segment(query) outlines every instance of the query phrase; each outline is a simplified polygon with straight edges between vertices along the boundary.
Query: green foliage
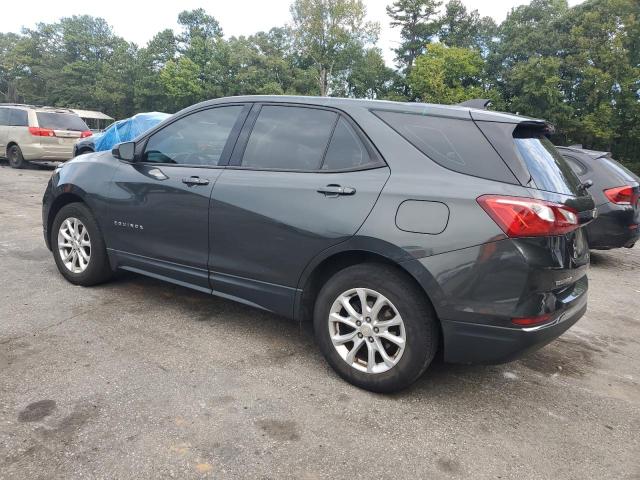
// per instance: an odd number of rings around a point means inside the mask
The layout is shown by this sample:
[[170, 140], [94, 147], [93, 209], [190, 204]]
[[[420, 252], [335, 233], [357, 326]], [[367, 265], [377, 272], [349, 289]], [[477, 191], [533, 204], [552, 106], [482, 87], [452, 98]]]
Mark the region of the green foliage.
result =
[[334, 76], [339, 75], [348, 69], [352, 56], [368, 44], [376, 42], [379, 32], [379, 25], [365, 21], [366, 9], [362, 0], [295, 0], [291, 7], [291, 12], [293, 20], [293, 33], [295, 44], [301, 55], [310, 59], [317, 75], [320, 96], [327, 95]]
[[386, 66], [381, 51], [375, 46], [380, 26], [367, 22], [363, 0], [293, 0], [291, 25], [248, 36], [225, 38], [220, 23], [202, 8], [178, 14], [178, 30], [161, 30], [146, 45], [138, 47], [117, 36], [103, 19], [86, 16], [72, 16], [50, 24], [42, 23], [19, 34], [0, 33], [0, 101], [22, 102], [102, 110], [120, 119], [140, 111], [174, 111], [201, 100], [231, 95], [260, 94], [333, 95], [367, 98], [455, 103], [474, 97], [492, 98], [495, 108], [550, 120], [556, 127], [556, 142], [610, 151], [632, 168], [640, 169], [640, 4], [637, 0], [589, 0], [570, 8], [566, 0], [533, 0], [512, 10], [500, 25], [466, 8], [462, 0], [387, 0], [390, 25], [399, 30], [401, 41], [396, 50], [397, 71]]
[[414, 93], [424, 102], [448, 104], [458, 103], [469, 99], [483, 97], [481, 74], [483, 70], [483, 60], [479, 51], [455, 47], [447, 47], [440, 43], [432, 43], [427, 49], [426, 53], [418, 57], [408, 79], [408, 83]]

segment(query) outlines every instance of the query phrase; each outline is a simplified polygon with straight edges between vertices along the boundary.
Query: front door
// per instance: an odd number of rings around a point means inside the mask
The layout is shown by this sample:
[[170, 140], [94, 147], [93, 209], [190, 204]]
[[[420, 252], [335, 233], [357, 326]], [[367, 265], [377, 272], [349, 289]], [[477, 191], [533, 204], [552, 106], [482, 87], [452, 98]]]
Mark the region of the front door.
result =
[[255, 106], [246, 123], [255, 122], [249, 136], [246, 128], [242, 133], [231, 162], [219, 178], [213, 190], [211, 213], [211, 251], [209, 263], [213, 290], [281, 314], [291, 314], [297, 283], [304, 268], [311, 259], [326, 248], [346, 240], [355, 234], [371, 210], [389, 175], [389, 170], [353, 124], [341, 115], [332, 110], [280, 105]]
[[225, 162], [230, 150], [232, 131], [241, 123], [244, 105], [232, 105], [205, 109], [178, 119], [152, 134], [146, 142], [139, 161], [132, 163], [123, 162], [115, 174], [110, 195], [110, 219], [107, 225], [107, 243], [121, 268], [155, 275], [205, 290], [210, 290], [207, 267], [209, 243], [209, 206], [212, 189], [221, 172], [219, 164]]

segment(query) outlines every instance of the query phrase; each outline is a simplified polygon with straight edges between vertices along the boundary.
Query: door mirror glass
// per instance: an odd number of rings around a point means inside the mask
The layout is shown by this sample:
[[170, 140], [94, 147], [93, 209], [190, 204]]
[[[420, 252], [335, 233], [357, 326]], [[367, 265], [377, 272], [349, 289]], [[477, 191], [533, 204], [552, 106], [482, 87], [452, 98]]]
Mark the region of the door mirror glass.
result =
[[135, 155], [135, 142], [126, 142], [117, 145], [112, 151], [112, 155], [117, 158], [122, 160], [129, 161], [134, 161]]

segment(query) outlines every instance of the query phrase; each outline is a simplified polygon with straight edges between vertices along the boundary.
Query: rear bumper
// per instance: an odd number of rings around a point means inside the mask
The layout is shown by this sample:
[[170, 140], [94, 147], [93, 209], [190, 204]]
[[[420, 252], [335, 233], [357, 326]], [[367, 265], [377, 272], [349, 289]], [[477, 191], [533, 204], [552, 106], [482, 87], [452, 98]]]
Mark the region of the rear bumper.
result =
[[590, 249], [607, 249], [627, 247], [633, 246], [640, 238], [640, 227], [636, 226], [640, 223], [640, 211], [628, 206], [621, 206], [608, 203], [598, 207], [598, 218], [586, 227]]
[[65, 161], [71, 159], [73, 155], [73, 145], [55, 146], [45, 146], [38, 144], [29, 144], [22, 146], [21, 144], [21, 149], [24, 159], [30, 161]]
[[555, 319], [551, 323], [529, 329], [523, 328], [512, 328], [453, 321], [442, 321], [443, 334], [445, 342], [444, 357], [445, 361], [456, 363], [464, 363], [497, 364], [512, 361], [532, 351], [537, 350], [560, 336], [583, 316], [587, 308], [587, 297], [586, 292], [561, 310], [556, 311]]
[[[567, 236], [512, 239], [505, 239], [405, 263], [429, 296], [442, 325], [444, 360], [458, 363], [499, 363], [512, 360], [532, 349], [538, 348], [560, 335], [584, 314], [587, 302], [588, 280], [586, 275], [589, 257], [584, 235], [577, 231]], [[526, 328], [512, 324], [512, 318], [527, 318], [549, 316], [548, 322], [536, 328]]]

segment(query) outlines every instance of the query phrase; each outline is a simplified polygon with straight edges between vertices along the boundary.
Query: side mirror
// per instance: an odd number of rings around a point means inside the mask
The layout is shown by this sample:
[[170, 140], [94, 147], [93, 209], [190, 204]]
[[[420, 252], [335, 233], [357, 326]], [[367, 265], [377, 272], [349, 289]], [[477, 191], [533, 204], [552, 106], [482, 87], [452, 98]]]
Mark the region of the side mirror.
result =
[[116, 158], [126, 161], [132, 162], [135, 158], [135, 142], [124, 142], [126, 143], [121, 143], [115, 146], [112, 150], [112, 155]]

